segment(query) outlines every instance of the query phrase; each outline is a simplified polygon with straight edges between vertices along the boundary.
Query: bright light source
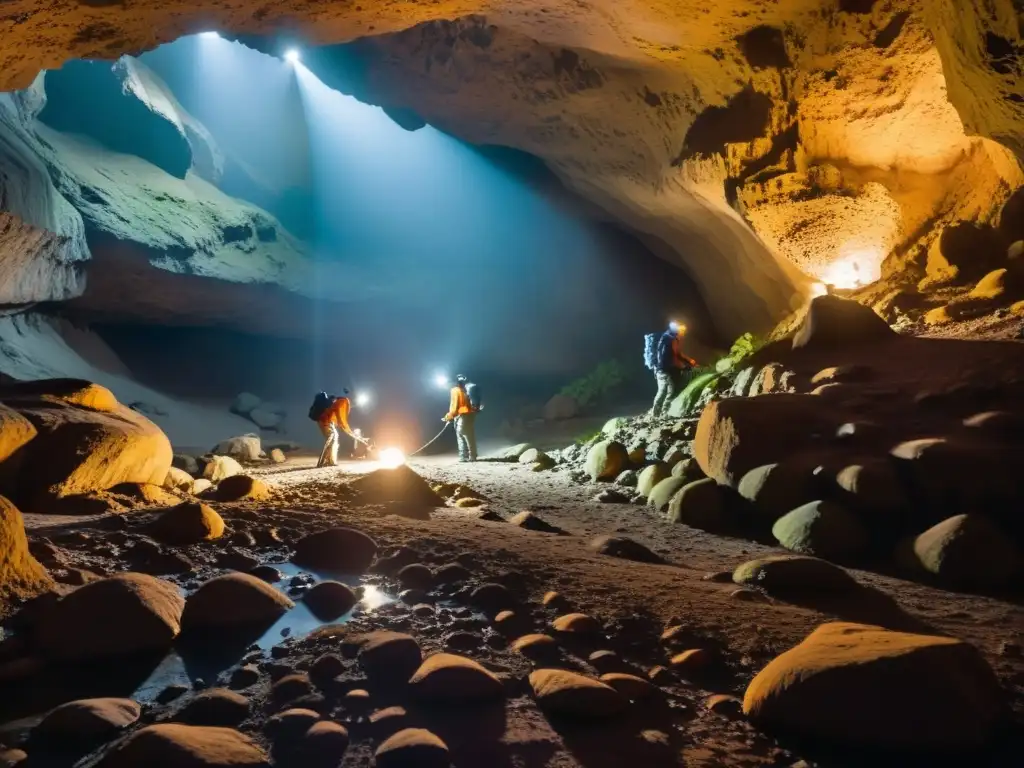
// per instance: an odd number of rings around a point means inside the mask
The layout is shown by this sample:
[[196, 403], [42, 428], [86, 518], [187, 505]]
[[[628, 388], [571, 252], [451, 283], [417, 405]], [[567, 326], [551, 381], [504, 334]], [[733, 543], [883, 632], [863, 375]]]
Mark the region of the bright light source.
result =
[[208, 39], [212, 39], [220, 37], [219, 33], [214, 31], [208, 31], [200, 33], [200, 37]]
[[299, 62], [301, 57], [300, 52], [296, 49], [289, 49], [285, 54], [285, 58], [288, 62], [293, 64]]
[[813, 283], [810, 289], [810, 296], [813, 298], [824, 295], [828, 292], [828, 288], [825, 283], [817, 282]]
[[369, 405], [371, 401], [371, 395], [367, 392], [360, 392], [356, 394], [355, 401], [356, 407], [365, 407]]
[[404, 453], [399, 448], [385, 448], [380, 451], [379, 457], [379, 461], [382, 466], [386, 468], [395, 468], [405, 463], [406, 458]]
[[365, 610], [370, 611], [374, 610], [393, 601], [390, 597], [377, 586], [370, 584], [365, 584], [363, 587], [362, 596], [360, 601], [363, 605]]
[[356, 428], [352, 431], [356, 437], [361, 437], [362, 433], [360, 428]]
[[440, 388], [444, 388], [448, 386], [449, 378], [447, 374], [441, 372], [435, 373], [434, 381], [435, 385]]
[[851, 248], [843, 251], [839, 258], [825, 266], [817, 276], [821, 282], [839, 289], [851, 289], [860, 287], [876, 281], [881, 277], [881, 264], [884, 258], [884, 253], [876, 249], [870, 248], [857, 249]]

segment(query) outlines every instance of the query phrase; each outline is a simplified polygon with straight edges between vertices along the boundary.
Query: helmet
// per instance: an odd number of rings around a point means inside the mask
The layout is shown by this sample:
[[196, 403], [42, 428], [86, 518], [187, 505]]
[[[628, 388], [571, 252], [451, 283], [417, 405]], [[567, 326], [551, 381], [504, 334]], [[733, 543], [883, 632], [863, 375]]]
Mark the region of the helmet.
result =
[[467, 383], [468, 379], [465, 375], [459, 374], [456, 378], [456, 382], [459, 384], [463, 384]]
[[350, 393], [350, 389], [346, 387], [342, 389], [342, 395], [347, 397]]

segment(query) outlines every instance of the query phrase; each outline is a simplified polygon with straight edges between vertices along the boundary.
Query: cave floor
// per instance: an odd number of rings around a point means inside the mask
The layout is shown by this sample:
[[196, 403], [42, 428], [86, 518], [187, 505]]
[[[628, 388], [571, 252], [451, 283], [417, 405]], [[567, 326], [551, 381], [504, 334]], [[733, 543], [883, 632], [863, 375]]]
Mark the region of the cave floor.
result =
[[[793, 604], [746, 592], [743, 600], [725, 575], [744, 560], [781, 551], [749, 540], [725, 538], [665, 522], [645, 506], [593, 502], [599, 484], [576, 485], [564, 472], [534, 473], [522, 465], [497, 463], [457, 464], [451, 456], [409, 461], [429, 481], [463, 484], [488, 500], [484, 508], [506, 518], [527, 508], [564, 533], [544, 533], [479, 519], [481, 508], [443, 508], [424, 521], [389, 515], [384, 507], [353, 506], [344, 481], [377, 465], [350, 461], [335, 469], [315, 469], [315, 457], [302, 456], [256, 471], [275, 488], [273, 503], [219, 505], [230, 532], [276, 529], [284, 542], [337, 523], [354, 526], [373, 536], [385, 553], [401, 544], [414, 550], [419, 561], [435, 566], [458, 560], [469, 568], [474, 584], [498, 581], [517, 591], [532, 620], [532, 631], [541, 632], [558, 613], [540, 604], [542, 596], [553, 589], [562, 595], [570, 608], [599, 618], [607, 631], [603, 641], [565, 645], [564, 664], [594, 675], [585, 662], [590, 652], [610, 648], [641, 674], [668, 662], [672, 652], [661, 645], [658, 636], [667, 625], [686, 626], [684, 646], [710, 649], [717, 662], [695, 682], [670, 673], [659, 685], [665, 695], [655, 704], [633, 707], [626, 716], [598, 725], [562, 723], [544, 716], [532, 700], [525, 679], [531, 665], [498, 636], [482, 616], [441, 600], [428, 616], [401, 601], [351, 620], [347, 629], [394, 629], [415, 635], [425, 652], [447, 650], [472, 657], [506, 679], [506, 706], [498, 712], [433, 709], [413, 712], [448, 742], [456, 768], [507, 766], [790, 766], [802, 758], [821, 766], [968, 764], [1009, 765], [1022, 731], [1017, 727], [991, 753], [916, 759], [831, 752], [766, 736], [739, 717], [713, 713], [704, 706], [708, 696], [723, 693], [741, 697], [748, 682], [768, 661], [800, 640], [822, 621], [840, 619], [960, 637], [980, 648], [1008, 691], [1018, 726], [1024, 717], [1024, 659], [1015, 651], [1024, 633], [1024, 609], [1021, 600], [953, 593], [870, 571], [851, 571], [867, 589], [861, 597]], [[48, 521], [28, 519], [30, 539], [45, 536], [62, 549], [65, 565], [104, 571], [124, 570], [100, 533], [104, 520]], [[595, 554], [587, 544], [602, 533], [629, 536], [664, 557], [668, 564], [652, 565]], [[341, 709], [333, 715], [347, 724], [353, 737], [343, 766], [371, 765], [374, 741], [358, 717]], [[314, 636], [285, 638], [287, 665], [300, 671], [339, 641], [334, 636], [313, 641]], [[186, 552], [198, 565], [188, 576], [164, 576], [187, 588], [219, 570], [213, 557], [229, 547], [212, 543], [192, 547]], [[288, 547], [249, 547], [242, 549], [262, 562], [282, 562]], [[258, 734], [268, 714], [266, 708], [239, 726]], [[120, 535], [131, 537], [149, 515], [139, 512]], [[362, 688], [358, 672], [350, 669], [336, 683]], [[265, 682], [242, 692], [255, 701], [268, 695]], [[156, 707], [148, 713], [155, 721], [174, 716], [171, 709]], [[247, 660], [275, 664], [250, 645]], [[395, 703], [384, 696], [374, 707]]]

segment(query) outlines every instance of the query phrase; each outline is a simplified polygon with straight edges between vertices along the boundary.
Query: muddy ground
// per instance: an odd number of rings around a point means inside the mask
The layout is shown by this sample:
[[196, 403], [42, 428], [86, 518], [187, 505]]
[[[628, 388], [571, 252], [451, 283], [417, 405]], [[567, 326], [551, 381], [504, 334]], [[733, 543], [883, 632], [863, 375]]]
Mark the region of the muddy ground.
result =
[[[565, 472], [534, 473], [516, 463], [457, 464], [450, 456], [410, 462], [429, 480], [466, 485], [488, 500], [484, 508], [441, 508], [424, 521], [389, 515], [387, 508], [356, 506], [343, 486], [355, 475], [377, 467], [371, 462], [350, 462], [335, 469], [314, 469], [315, 457], [298, 456], [281, 465], [255, 471], [276, 488], [272, 503], [218, 505], [229, 529], [225, 539], [181, 550], [189, 567], [159, 574], [190, 590], [209, 576], [252, 562], [286, 563], [291, 543], [304, 534], [340, 523], [357, 527], [374, 537], [385, 554], [405, 546], [409, 560], [436, 566], [459, 561], [471, 572], [469, 583], [359, 611], [338, 632], [315, 630], [318, 623], [294, 610], [253, 644], [224, 653], [168, 671], [168, 659], [132, 670], [51, 671], [7, 684], [22, 695], [4, 697], [0, 740], [12, 745], [51, 705], [81, 696], [132, 695], [146, 703], [144, 723], [169, 719], [199, 689], [220, 685], [238, 688], [236, 673], [242, 664], [257, 665], [260, 679], [239, 690], [252, 701], [252, 712], [239, 728], [260, 737], [265, 720], [280, 707], [268, 691], [273, 681], [290, 672], [308, 670], [325, 652], [345, 656], [344, 639], [366, 629], [392, 629], [413, 634], [426, 652], [443, 649], [472, 657], [503, 678], [508, 696], [504, 709], [421, 710], [397, 692], [372, 689], [369, 710], [402, 703], [413, 720], [437, 732], [448, 743], [456, 768], [495, 766], [791, 766], [922, 765], [1006, 766], [1016, 764], [1022, 731], [1014, 726], [990, 753], [913, 759], [837, 753], [819, 746], [782, 741], [757, 731], [738, 716], [709, 711], [704, 703], [711, 694], [742, 695], [748, 681], [772, 658], [802, 640], [818, 623], [835, 618], [955, 636], [979, 647], [1007, 689], [1018, 725], [1024, 717], [1024, 664], [1019, 645], [1024, 634], [1022, 600], [953, 593], [874, 572], [853, 571], [867, 589], [859, 596], [803, 605], [787, 604], [731, 585], [727, 575], [739, 562], [779, 550], [752, 541], [725, 538], [666, 523], [645, 506], [595, 503], [600, 484], [575, 485]], [[561, 664], [594, 674], [586, 659], [595, 650], [613, 650], [640, 676], [667, 662], [672, 652], [694, 647], [711, 651], [716, 661], [706, 673], [689, 681], [672, 672], [656, 679], [664, 695], [606, 724], [569, 724], [548, 718], [537, 709], [525, 680], [531, 666], [466, 598], [474, 585], [496, 581], [509, 587], [538, 632], [562, 611], [540, 605], [544, 593], [554, 589], [574, 608], [601, 620], [605, 638], [564, 646]], [[149, 515], [137, 513], [123, 520], [29, 517], [27, 523], [36, 551], [44, 537], [54, 546], [49, 565], [58, 578], [77, 567], [103, 574], [138, 566], [131, 561], [132, 541], [140, 536]], [[348, 725], [352, 739], [343, 766], [371, 765], [375, 738], [364, 711], [344, 698], [348, 690], [368, 685], [357, 665], [349, 658], [344, 673], [328, 686], [310, 692], [306, 704]], [[664, 557], [668, 565], [651, 565], [595, 554], [587, 545], [596, 535], [627, 535]], [[507, 519], [526, 508], [563, 531], [559, 534], [524, 530], [508, 523], [478, 519], [483, 509]], [[285, 579], [277, 585], [298, 600], [312, 579], [285, 565]], [[377, 574], [361, 581], [395, 598], [402, 588], [389, 576]], [[664, 627], [678, 624], [687, 630], [674, 648], [665, 648], [658, 639]]]

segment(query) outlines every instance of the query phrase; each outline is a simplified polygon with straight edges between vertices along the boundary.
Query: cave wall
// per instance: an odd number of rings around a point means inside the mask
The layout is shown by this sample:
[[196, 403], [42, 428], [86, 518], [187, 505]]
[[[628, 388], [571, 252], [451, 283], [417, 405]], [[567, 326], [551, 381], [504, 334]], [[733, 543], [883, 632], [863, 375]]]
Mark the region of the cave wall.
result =
[[666, 243], [666, 255], [688, 267], [709, 300], [722, 335], [764, 328], [788, 312], [814, 279], [870, 279], [881, 272], [892, 277], [915, 265], [943, 227], [961, 218], [992, 220], [1021, 177], [1018, 159], [1023, 125], [1020, 13], [1012, 0], [801, 0], [788, 3], [594, 0], [585, 7], [569, 0], [481, 3], [471, 1], [293, 5], [236, 1], [203, 7], [173, 0], [156, 6], [61, 3], [59, 18], [52, 3], [21, 0], [0, 14], [0, 87], [26, 86], [38, 70], [73, 57], [108, 57], [206, 29], [244, 35], [259, 47], [277, 52], [289, 41], [329, 44], [360, 38], [366, 72], [361, 97], [395, 111], [408, 109], [459, 137], [510, 145], [539, 155], [568, 183], [635, 230]]

